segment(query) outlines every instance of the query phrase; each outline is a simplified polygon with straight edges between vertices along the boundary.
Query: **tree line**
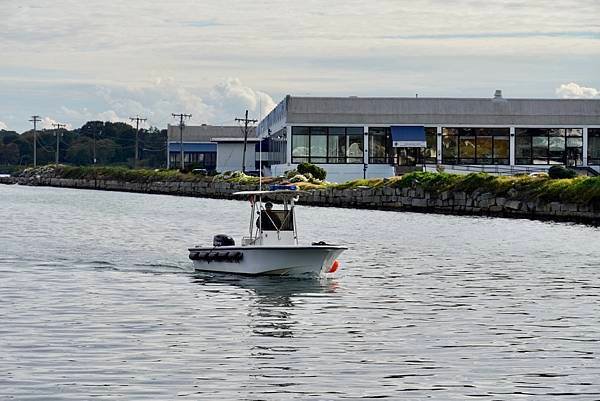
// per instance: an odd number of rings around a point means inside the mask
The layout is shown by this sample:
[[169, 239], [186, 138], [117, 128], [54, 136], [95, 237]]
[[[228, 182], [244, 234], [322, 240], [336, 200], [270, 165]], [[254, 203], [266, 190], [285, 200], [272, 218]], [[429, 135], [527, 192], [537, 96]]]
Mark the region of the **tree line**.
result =
[[[96, 164], [134, 166], [136, 129], [128, 124], [120, 122], [89, 121], [79, 128], [71, 130], [62, 129], [58, 130], [37, 130], [37, 165], [43, 165], [55, 162], [56, 148], [56, 134], [60, 134], [59, 159], [60, 163], [81, 166]], [[0, 165], [6, 168], [33, 165], [34, 139], [34, 131], [30, 130], [20, 134], [14, 131], [0, 130]], [[166, 167], [166, 145], [167, 131], [152, 127], [148, 129], [140, 129], [139, 136], [139, 162], [137, 166], [151, 168]]]

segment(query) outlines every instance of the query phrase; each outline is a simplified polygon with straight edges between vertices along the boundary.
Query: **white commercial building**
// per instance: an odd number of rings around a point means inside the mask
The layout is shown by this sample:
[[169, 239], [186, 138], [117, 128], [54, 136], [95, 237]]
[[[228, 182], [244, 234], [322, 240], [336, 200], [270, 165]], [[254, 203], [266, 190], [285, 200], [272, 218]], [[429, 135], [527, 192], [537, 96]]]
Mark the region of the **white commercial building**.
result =
[[[181, 162], [182, 147], [185, 166], [220, 172], [229, 171], [241, 171], [242, 167], [244, 136], [242, 127], [238, 126], [186, 125], [182, 127], [178, 125], [169, 125], [167, 132], [168, 137], [167, 150], [167, 166], [178, 168]], [[255, 132], [255, 127], [248, 127], [248, 140], [246, 154], [246, 171], [257, 171], [256, 156], [257, 140]]]
[[551, 165], [560, 164], [575, 168], [600, 170], [600, 99], [505, 99], [499, 90], [492, 98], [414, 98], [302, 97], [288, 96], [268, 115], [261, 121], [257, 129], [258, 136], [268, 139], [268, 159], [274, 176], [293, 169], [301, 162], [310, 162], [326, 168], [329, 180], [339, 182], [362, 177], [385, 177], [410, 168], [434, 168], [438, 165], [444, 165], [447, 171], [464, 171], [517, 172], [521, 170], [548, 169]]
[[212, 138], [211, 141], [217, 144], [216, 157], [216, 171], [220, 173], [231, 171], [241, 171], [244, 163], [246, 172], [258, 171], [257, 161], [258, 163], [258, 157], [257, 146], [259, 142], [259, 138], [253, 137], [247, 139], [246, 148], [246, 156], [244, 161], [243, 155], [244, 153], [244, 138]]

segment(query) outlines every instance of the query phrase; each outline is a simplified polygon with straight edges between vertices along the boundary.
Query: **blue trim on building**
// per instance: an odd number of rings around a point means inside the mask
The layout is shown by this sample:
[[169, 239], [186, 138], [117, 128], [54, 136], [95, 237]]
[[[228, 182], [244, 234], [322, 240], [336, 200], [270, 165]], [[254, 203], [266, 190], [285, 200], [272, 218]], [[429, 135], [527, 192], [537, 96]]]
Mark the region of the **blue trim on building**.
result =
[[402, 142], [406, 141], [415, 142], [419, 142], [426, 141], [425, 130], [423, 126], [392, 126], [391, 129], [392, 141], [396, 142]]
[[[217, 143], [187, 143], [183, 142], [183, 148], [184, 152], [190, 153], [211, 152], [217, 152]], [[181, 148], [179, 143], [169, 143], [169, 152], [180, 152]]]

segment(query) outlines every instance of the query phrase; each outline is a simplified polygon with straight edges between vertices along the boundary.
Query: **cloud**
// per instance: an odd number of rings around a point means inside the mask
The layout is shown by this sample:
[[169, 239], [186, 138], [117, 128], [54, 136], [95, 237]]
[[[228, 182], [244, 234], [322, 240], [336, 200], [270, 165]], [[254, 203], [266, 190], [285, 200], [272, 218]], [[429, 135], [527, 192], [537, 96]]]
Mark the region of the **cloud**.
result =
[[249, 110], [251, 116], [255, 119], [259, 119], [267, 115], [276, 105], [272, 97], [263, 92], [254, 90], [247, 86], [243, 85], [239, 78], [229, 78], [228, 79], [216, 85], [210, 93], [210, 98], [212, 102], [211, 106], [223, 115], [240, 116], [245, 110]]
[[[56, 129], [55, 124], [59, 124], [59, 122], [56, 120], [52, 118], [48, 117], [43, 117], [41, 121], [41, 123], [39, 127], [43, 129]], [[65, 124], [61, 123], [61, 128], [72, 129], [72, 125], [70, 124]]]
[[124, 117], [119, 116], [114, 110], [107, 110], [100, 112], [92, 111], [85, 107], [80, 109], [73, 109], [66, 106], [62, 106], [61, 109], [63, 115], [70, 120], [75, 121], [80, 125], [88, 121], [119, 122], [129, 122], [129, 119]]
[[7, 124], [3, 123], [5, 122], [0, 121], [0, 130], [8, 130], [8, 128]]
[[589, 99], [593, 98], [600, 97], [600, 90], [594, 88], [581, 86], [573, 82], [567, 84], [563, 84], [558, 88], [556, 90], [556, 94], [561, 97], [567, 99]]
[[[557, 83], [568, 83], [574, 78], [600, 89], [597, 72], [600, 58], [599, 0], [496, 0], [483, 3], [479, 0], [379, 0], [375, 1], [349, 0], [286, 2], [272, 0], [242, 1], [234, 8], [229, 1], [205, 0], [199, 8], [187, 0], [173, 0], [168, 2], [79, 0], [1, 1], [0, 47], [3, 56], [0, 71], [0, 117], [14, 129], [28, 129], [27, 114], [36, 113], [63, 119], [56, 111], [62, 104], [82, 117], [122, 120], [143, 113], [154, 126], [166, 126], [172, 112], [192, 112], [195, 122], [220, 123], [241, 115], [247, 107], [257, 119], [270, 107], [264, 92], [281, 99], [285, 94], [324, 96], [408, 96], [415, 93], [431, 96], [487, 96], [491, 88], [500, 86], [517, 97], [552, 97]], [[226, 76], [234, 78], [212, 87]], [[156, 75], [164, 78], [153, 82]]]
[[250, 113], [250, 117], [256, 119], [263, 117], [275, 107], [275, 102], [267, 93], [255, 90], [245, 85], [238, 78], [229, 78], [204, 91], [192, 88], [187, 88], [172, 78], [157, 78], [152, 82], [146, 85], [134, 86], [97, 86], [93, 94], [95, 101], [98, 105], [92, 109], [86, 107], [81, 109], [64, 106], [61, 109], [65, 117], [78, 124], [82, 124], [87, 121], [94, 120], [117, 122], [129, 122], [129, 118], [139, 116], [147, 119], [147, 124], [152, 126], [163, 127], [170, 123], [175, 123], [172, 113], [193, 114], [190, 123], [195, 124], [205, 123], [212, 124], [234, 124], [235, 117], [241, 117], [247, 108]]

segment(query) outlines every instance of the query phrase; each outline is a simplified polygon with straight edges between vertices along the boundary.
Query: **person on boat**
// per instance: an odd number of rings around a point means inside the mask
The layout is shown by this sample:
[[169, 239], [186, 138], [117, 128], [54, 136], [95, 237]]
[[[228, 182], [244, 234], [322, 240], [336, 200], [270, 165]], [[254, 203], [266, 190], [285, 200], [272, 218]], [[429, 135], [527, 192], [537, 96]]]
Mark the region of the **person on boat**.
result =
[[257, 227], [260, 224], [262, 231], [275, 231], [281, 228], [281, 221], [278, 215], [272, 209], [274, 205], [270, 202], [265, 203], [265, 210], [262, 210], [259, 218], [257, 221]]

